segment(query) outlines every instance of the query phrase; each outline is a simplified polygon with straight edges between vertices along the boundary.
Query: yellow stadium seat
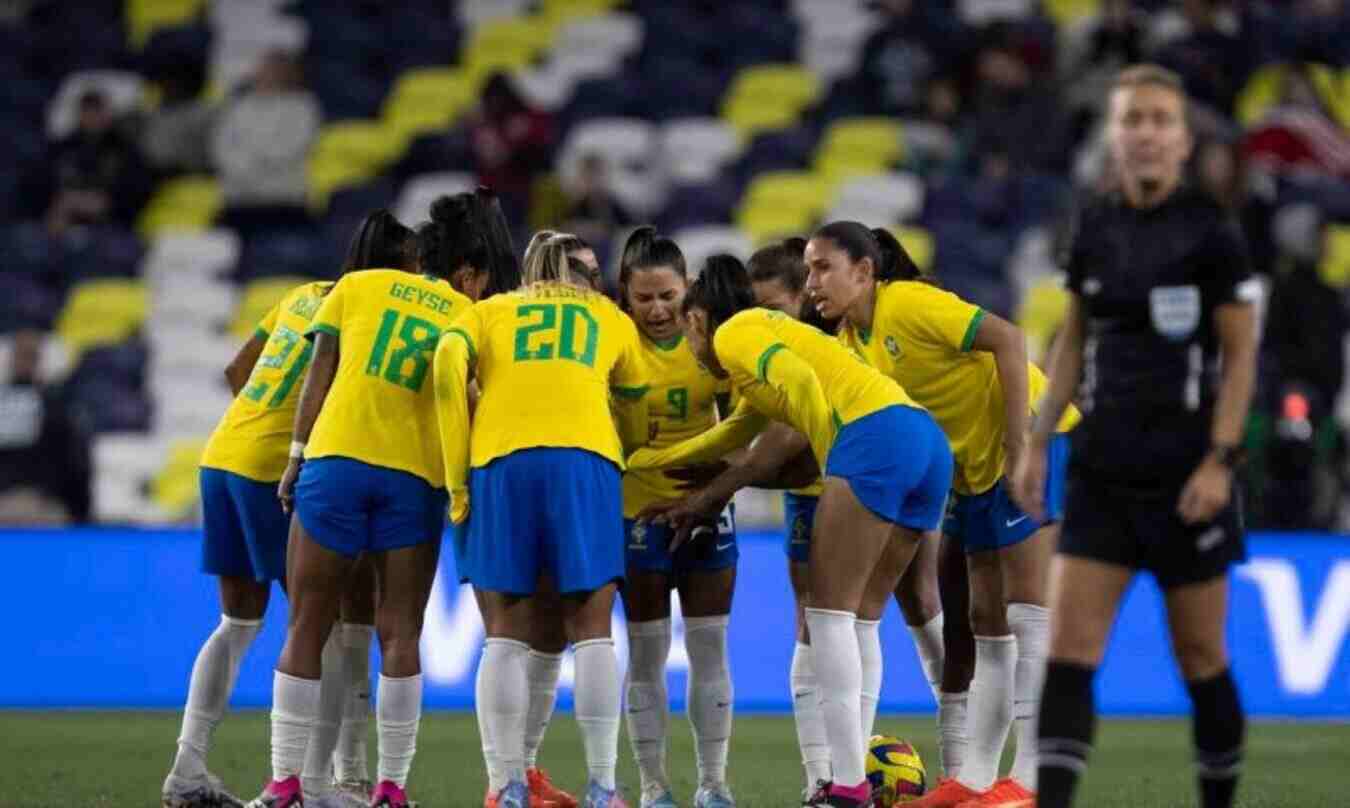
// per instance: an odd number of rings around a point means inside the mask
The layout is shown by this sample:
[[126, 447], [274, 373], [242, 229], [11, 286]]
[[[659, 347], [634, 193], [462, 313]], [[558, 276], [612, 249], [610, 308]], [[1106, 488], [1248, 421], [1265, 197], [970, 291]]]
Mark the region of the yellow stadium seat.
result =
[[154, 32], [160, 28], [169, 27], [186, 23], [197, 17], [205, 5], [205, 0], [128, 0], [125, 7], [125, 17], [128, 39], [134, 48], [139, 49], [143, 47]]
[[184, 176], [161, 183], [139, 216], [136, 229], [144, 239], [151, 240], [161, 234], [175, 232], [202, 232], [211, 226], [223, 205], [223, 200], [218, 181], [210, 176]]
[[883, 117], [862, 117], [838, 120], [825, 131], [817, 153], [818, 158], [835, 154], [871, 157], [885, 165], [901, 159], [904, 152], [903, 129], [899, 122]]
[[1029, 352], [1034, 362], [1042, 360], [1049, 348], [1050, 342], [1062, 323], [1068, 306], [1068, 293], [1055, 275], [1047, 275], [1035, 281], [1025, 294], [1017, 312], [1016, 321], [1027, 335]]
[[1327, 104], [1334, 118], [1343, 128], [1350, 129], [1350, 67], [1344, 68], [1338, 73], [1333, 68], [1323, 65], [1313, 65], [1313, 79], [1321, 97]]
[[283, 276], [258, 280], [248, 283], [242, 293], [230, 330], [232, 335], [242, 341], [248, 339], [254, 332], [258, 324], [271, 308], [281, 300], [285, 294], [299, 285], [312, 281], [314, 279], [295, 276]]
[[145, 321], [148, 310], [148, 294], [145, 286], [138, 281], [118, 280], [97, 280], [81, 283], [73, 288], [56, 323], [56, 330], [66, 344], [72, 359], [91, 347], [120, 342], [134, 334]]
[[786, 128], [790, 126], [798, 119], [800, 112], [798, 108], [782, 104], [773, 99], [764, 99], [746, 97], [724, 105], [721, 116], [735, 129], [742, 139], [749, 139], [762, 132]]
[[764, 204], [756, 204], [744, 208], [738, 213], [737, 226], [748, 235], [757, 246], [762, 245], [772, 240], [792, 236], [805, 235], [816, 221], [818, 214], [808, 208], [779, 206]]
[[928, 271], [932, 268], [935, 249], [934, 240], [931, 233], [925, 228], [910, 226], [892, 226], [887, 229], [894, 235], [918, 267], [924, 271]]
[[571, 19], [604, 13], [616, 7], [620, 4], [619, 0], [543, 0], [540, 9], [540, 14], [551, 18]]
[[1319, 275], [1324, 282], [1336, 289], [1344, 289], [1350, 286], [1350, 225], [1337, 224], [1328, 226], [1324, 235], [1322, 257], [1318, 267]]
[[1071, 25], [1084, 17], [1097, 11], [1101, 0], [1043, 0], [1042, 4], [1046, 12], [1055, 22], [1060, 27]]
[[813, 172], [787, 171], [765, 172], [756, 176], [749, 185], [742, 200], [742, 207], [761, 205], [775, 205], [790, 209], [803, 209], [818, 214], [824, 211], [832, 196], [830, 185], [825, 178]]
[[382, 121], [347, 121], [325, 127], [311, 150], [307, 165], [310, 201], [315, 207], [323, 208], [333, 190], [371, 178], [401, 154], [408, 144], [407, 136]]
[[539, 49], [530, 43], [504, 43], [502, 46], [488, 49], [475, 49], [465, 52], [463, 59], [464, 70], [476, 92], [495, 72], [511, 72], [528, 67], [539, 54]]
[[846, 181], [859, 177], [886, 173], [889, 162], [874, 155], [863, 153], [852, 154], [841, 152], [832, 152], [827, 154], [818, 153], [815, 162], [816, 172], [825, 179], [832, 189], [836, 189]]
[[171, 445], [164, 465], [150, 482], [150, 498], [163, 512], [176, 519], [185, 517], [199, 499], [199, 485], [198, 468], [206, 442], [205, 438], [178, 439]]
[[407, 106], [421, 106], [447, 110], [456, 115], [474, 102], [474, 87], [462, 70], [449, 68], [419, 68], [404, 72], [395, 82], [384, 104], [384, 114], [389, 117], [396, 108]]
[[800, 66], [792, 64], [765, 64], [747, 68], [739, 72], [733, 80], [727, 96], [728, 102], [744, 97], [776, 100], [780, 103], [800, 110], [817, 100], [821, 91], [820, 81], [814, 73]]
[[[1241, 92], [1237, 101], [1237, 118], [1246, 128], [1254, 125], [1273, 106], [1279, 102], [1290, 67], [1282, 62], [1263, 66], [1253, 74]], [[1307, 65], [1312, 83], [1321, 99], [1327, 106], [1336, 121], [1345, 127], [1350, 127], [1350, 68], [1337, 72], [1335, 68], [1324, 64], [1310, 63]]]

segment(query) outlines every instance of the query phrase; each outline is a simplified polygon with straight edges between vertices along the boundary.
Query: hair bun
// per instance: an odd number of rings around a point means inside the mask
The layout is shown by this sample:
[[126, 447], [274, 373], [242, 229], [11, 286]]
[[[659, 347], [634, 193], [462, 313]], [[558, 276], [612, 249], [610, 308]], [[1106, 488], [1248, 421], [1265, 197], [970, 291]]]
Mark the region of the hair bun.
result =
[[442, 223], [449, 223], [463, 220], [471, 216], [470, 203], [471, 198], [464, 194], [456, 194], [452, 196], [444, 195], [436, 198], [430, 206], [429, 217], [433, 222]]

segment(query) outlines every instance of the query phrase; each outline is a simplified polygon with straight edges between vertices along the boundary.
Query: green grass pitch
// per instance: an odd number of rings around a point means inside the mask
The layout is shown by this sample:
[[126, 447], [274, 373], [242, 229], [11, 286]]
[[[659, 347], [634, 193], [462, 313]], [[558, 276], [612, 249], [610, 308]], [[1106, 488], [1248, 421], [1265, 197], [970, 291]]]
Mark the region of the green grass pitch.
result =
[[[180, 714], [169, 712], [0, 712], [0, 804], [9, 808], [156, 808], [162, 779], [172, 759]], [[1182, 721], [1101, 721], [1097, 746], [1078, 805], [1094, 808], [1165, 808], [1196, 805], [1191, 775], [1188, 725]], [[1238, 802], [1244, 808], [1344, 805], [1350, 761], [1350, 724], [1256, 723], [1250, 727], [1245, 775]], [[409, 793], [426, 808], [480, 807], [485, 785], [474, 717], [458, 713], [431, 713], [424, 717]], [[737, 719], [730, 762], [730, 780], [742, 808], [797, 806], [802, 783], [791, 717], [748, 716]], [[268, 773], [268, 725], [265, 711], [230, 713], [219, 727], [210, 765], [243, 798], [255, 797]], [[585, 777], [580, 739], [570, 715], [556, 715], [544, 745], [541, 763], [566, 788], [579, 789]], [[683, 716], [672, 717], [670, 767], [677, 799], [687, 805], [696, 785], [690, 732]], [[928, 766], [936, 766], [935, 729], [931, 718], [880, 717], [876, 729], [915, 742]], [[620, 780], [635, 808], [637, 777], [625, 737], [620, 744]], [[375, 750], [372, 720], [371, 753]]]

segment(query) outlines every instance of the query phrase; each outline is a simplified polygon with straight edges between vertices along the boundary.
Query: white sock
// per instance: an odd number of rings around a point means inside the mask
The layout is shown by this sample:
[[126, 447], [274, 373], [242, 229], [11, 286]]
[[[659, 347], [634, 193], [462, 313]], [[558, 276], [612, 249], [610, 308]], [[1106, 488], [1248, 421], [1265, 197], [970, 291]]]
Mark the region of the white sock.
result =
[[615, 774], [619, 728], [620, 700], [620, 682], [613, 638], [604, 638], [577, 643], [574, 647], [576, 679], [574, 689], [574, 712], [581, 731], [590, 779], [606, 790], [615, 790]]
[[213, 731], [223, 715], [236, 682], [241, 658], [257, 636], [262, 620], [241, 620], [223, 614], [221, 621], [200, 649], [193, 667], [176, 756], [171, 773], [182, 778], [195, 779], [206, 775], [206, 758], [210, 748]]
[[968, 692], [963, 691], [954, 693], [940, 693], [938, 703], [939, 749], [940, 763], [945, 777], [954, 779], [958, 776], [965, 759], [969, 741], [967, 718]]
[[526, 671], [530, 694], [527, 712], [524, 739], [524, 764], [527, 769], [536, 768], [539, 749], [553, 713], [556, 701], [563, 654], [559, 653], [553, 654], [541, 652], [531, 649], [527, 657]]
[[728, 749], [733, 720], [733, 686], [727, 659], [727, 631], [729, 615], [685, 618], [685, 643], [690, 665], [686, 695], [688, 715], [696, 745], [696, 756], [701, 786], [720, 786], [725, 784]]
[[909, 626], [926, 678], [934, 695], [935, 700], [939, 698], [944, 654], [944, 643], [943, 639], [944, 615], [940, 611], [936, 616], [921, 626]]
[[341, 637], [336, 624], [322, 650], [319, 711], [308, 746], [301, 781], [305, 795], [316, 797], [331, 791], [332, 761], [342, 717], [347, 675]]
[[964, 785], [977, 791], [987, 790], [996, 778], [1003, 749], [1012, 720], [1012, 701], [1017, 649], [1016, 638], [1010, 634], [1003, 636], [976, 636], [976, 660], [975, 679], [969, 704], [968, 722], [970, 741], [966, 759], [962, 765], [959, 778]]
[[416, 750], [416, 744], [422, 704], [423, 682], [421, 673], [412, 676], [395, 678], [381, 675], [377, 695], [377, 733], [379, 744], [377, 775], [379, 781], [391, 781], [401, 788], [405, 787]]
[[864, 761], [864, 746], [860, 731], [861, 723], [861, 662], [855, 625], [856, 617], [852, 612], [807, 608], [805, 612], [812, 643], [813, 665], [817, 677], [821, 708], [831, 751], [831, 759], [834, 782], [849, 787], [857, 786], [865, 780]]
[[814, 789], [818, 781], [831, 779], [830, 750], [820, 705], [818, 686], [813, 666], [811, 649], [809, 645], [798, 642], [795, 646], [791, 665], [790, 682], [792, 692], [794, 716], [801, 755], [808, 789]]
[[321, 685], [320, 680], [303, 679], [274, 671], [273, 704], [271, 715], [271, 729], [272, 777], [274, 781], [281, 781], [301, 773], [310, 736], [318, 716]]
[[524, 733], [529, 701], [528, 680], [526, 672], [529, 649], [526, 643], [503, 638], [488, 638], [485, 643], [477, 675], [475, 699], [485, 762], [488, 770], [489, 790], [495, 794], [512, 781], [524, 781]]
[[347, 679], [343, 713], [334, 762], [337, 780], [341, 782], [363, 782], [369, 779], [366, 744], [370, 711], [370, 652], [374, 631], [373, 625], [354, 623], [338, 623], [341, 638]]
[[860, 699], [862, 736], [865, 744], [871, 739], [877, 710], [883, 676], [884, 664], [879, 629], [880, 621], [856, 619], [855, 627], [859, 648], [861, 667], [861, 682]]
[[666, 666], [671, 645], [671, 621], [666, 619], [628, 623], [629, 659], [626, 693], [626, 723], [633, 753], [639, 768], [641, 785], [644, 789], [650, 784], [669, 785], [664, 763], [669, 719], [669, 702], [667, 689]]
[[1049, 639], [1049, 610], [1045, 607], [1021, 603], [1010, 603], [1007, 608], [1007, 619], [1011, 630], [1017, 639], [1017, 657], [1014, 681], [1014, 698], [1013, 715], [1017, 741], [1015, 756], [1010, 776], [1029, 790], [1036, 791], [1038, 728], [1038, 717], [1041, 691], [1045, 676]]

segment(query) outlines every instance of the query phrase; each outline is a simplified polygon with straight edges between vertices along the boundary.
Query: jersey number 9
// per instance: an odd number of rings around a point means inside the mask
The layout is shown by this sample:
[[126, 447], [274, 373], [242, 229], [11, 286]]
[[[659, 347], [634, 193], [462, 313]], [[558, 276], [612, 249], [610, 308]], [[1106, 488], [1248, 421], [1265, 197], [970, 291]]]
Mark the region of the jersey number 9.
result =
[[[593, 368], [596, 357], [599, 326], [591, 313], [582, 305], [570, 303], [566, 304], [528, 304], [517, 307], [517, 317], [525, 322], [516, 329], [514, 344], [514, 361], [549, 360], [556, 358], [580, 363]], [[584, 325], [585, 331], [584, 346], [577, 353], [578, 329]]]
[[[385, 311], [366, 368], [367, 375], [382, 377], [386, 380], [415, 392], [420, 392], [429, 368], [431, 356], [441, 336], [441, 330], [434, 324], [414, 315], [402, 315], [396, 310], [390, 309]], [[391, 353], [389, 342], [397, 330], [399, 343]]]

